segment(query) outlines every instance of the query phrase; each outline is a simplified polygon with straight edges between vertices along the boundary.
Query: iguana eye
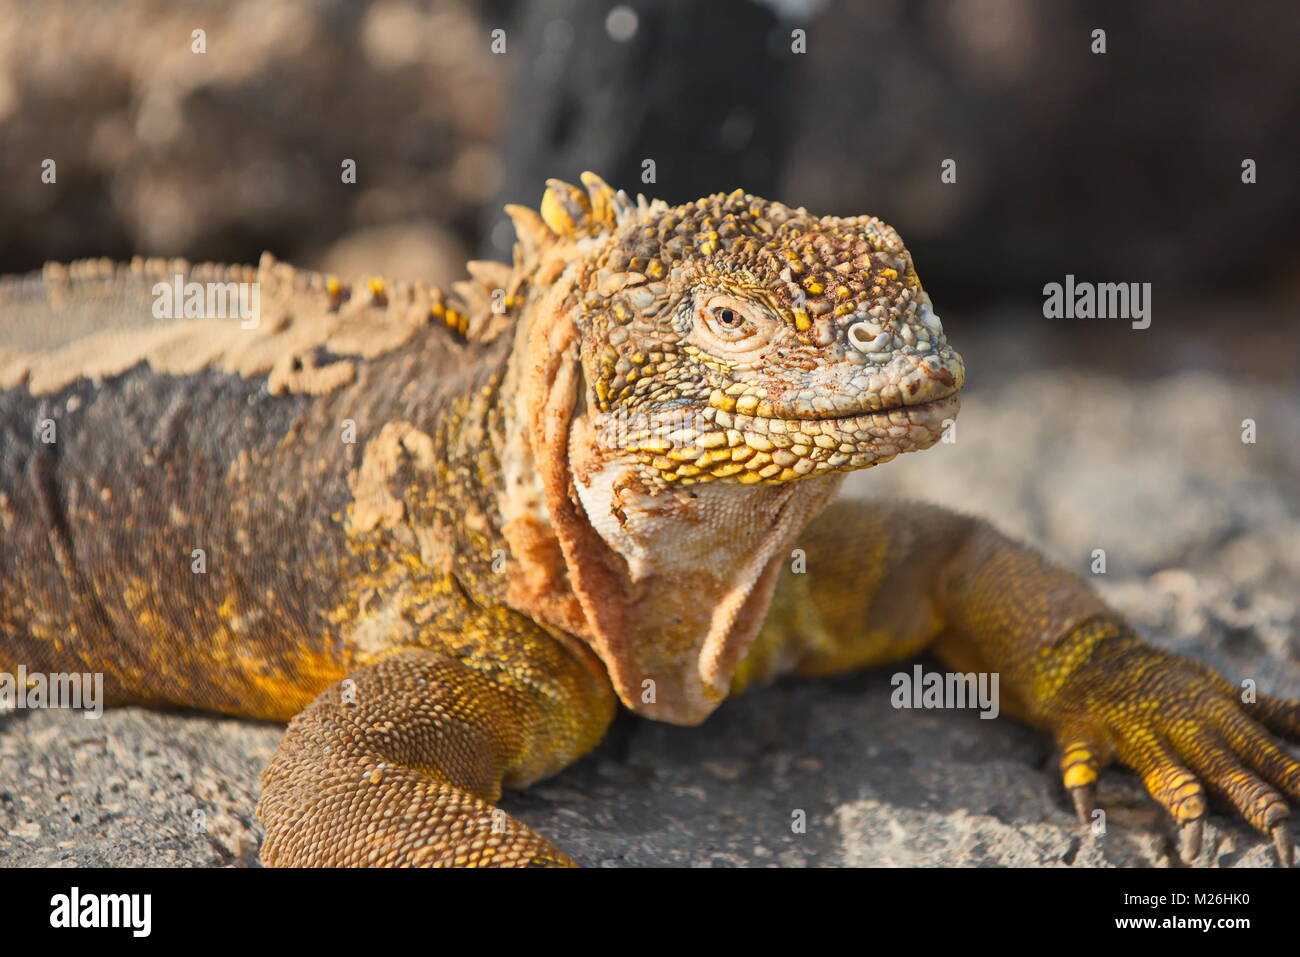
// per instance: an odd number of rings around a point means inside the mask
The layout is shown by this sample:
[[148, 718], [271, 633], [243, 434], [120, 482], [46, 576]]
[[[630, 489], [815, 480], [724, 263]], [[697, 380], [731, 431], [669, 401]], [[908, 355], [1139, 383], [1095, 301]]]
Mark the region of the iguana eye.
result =
[[706, 334], [727, 342], [737, 342], [755, 334], [761, 322], [756, 322], [754, 318], [756, 311], [753, 305], [730, 296], [722, 295], [714, 295], [705, 300], [696, 310], [697, 326]]
[[761, 353], [772, 337], [776, 323], [758, 304], [728, 294], [716, 293], [697, 300], [694, 328], [689, 340], [715, 354], [736, 358]]
[[753, 334], [754, 328], [738, 306], [728, 303], [709, 303], [699, 310], [698, 314], [707, 333], [726, 342], [735, 342]]

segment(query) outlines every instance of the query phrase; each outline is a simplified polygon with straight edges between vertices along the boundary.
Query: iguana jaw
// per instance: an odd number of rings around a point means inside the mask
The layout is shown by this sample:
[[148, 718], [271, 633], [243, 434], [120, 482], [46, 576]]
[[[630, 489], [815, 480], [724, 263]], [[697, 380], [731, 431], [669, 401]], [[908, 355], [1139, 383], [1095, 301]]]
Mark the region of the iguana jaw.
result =
[[902, 452], [926, 449], [939, 440], [948, 424], [955, 420], [960, 404], [957, 386], [934, 388], [920, 403], [863, 409], [850, 414], [794, 417], [747, 415], [724, 412], [712, 405], [686, 415], [679, 413], [631, 416], [602, 416], [601, 440], [607, 447], [620, 449], [654, 472], [658, 484], [687, 486], [723, 481], [745, 485], [782, 484], [810, 477], [861, 469], [884, 463]]

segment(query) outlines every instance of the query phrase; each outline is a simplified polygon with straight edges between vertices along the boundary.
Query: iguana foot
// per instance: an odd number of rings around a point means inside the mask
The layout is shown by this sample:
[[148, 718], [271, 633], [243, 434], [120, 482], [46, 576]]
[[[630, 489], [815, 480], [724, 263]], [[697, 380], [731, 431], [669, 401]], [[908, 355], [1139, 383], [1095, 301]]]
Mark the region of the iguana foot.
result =
[[1069, 673], [1052, 703], [1063, 780], [1083, 823], [1093, 816], [1099, 768], [1114, 759], [1138, 772], [1151, 796], [1170, 814], [1178, 828], [1179, 855], [1188, 864], [1200, 855], [1207, 791], [1225, 798], [1249, 824], [1272, 839], [1283, 867], [1294, 866], [1294, 843], [1288, 827], [1291, 802], [1300, 803], [1300, 764], [1269, 734], [1300, 741], [1300, 701], [1245, 694], [1204, 665], [1141, 644], [1126, 628], [1122, 634], [1095, 644], [1088, 660]]

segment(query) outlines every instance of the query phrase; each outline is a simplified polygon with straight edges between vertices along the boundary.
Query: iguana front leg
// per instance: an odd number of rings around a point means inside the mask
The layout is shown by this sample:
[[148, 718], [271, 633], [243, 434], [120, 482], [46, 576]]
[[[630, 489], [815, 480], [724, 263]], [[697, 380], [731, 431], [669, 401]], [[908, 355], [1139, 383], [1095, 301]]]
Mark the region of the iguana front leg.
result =
[[1052, 731], [1061, 750], [1061, 772], [1082, 820], [1092, 812], [1099, 769], [1114, 759], [1132, 768], [1180, 827], [1181, 851], [1186, 860], [1198, 855], [1206, 809], [1205, 788], [1227, 799], [1251, 825], [1272, 837], [1284, 864], [1294, 861], [1287, 799], [1300, 802], [1300, 765], [1269, 736], [1300, 739], [1300, 702], [1260, 695], [1257, 702], [1243, 703], [1239, 690], [1206, 666], [1148, 646], [1083, 581], [978, 520], [933, 507], [909, 503], [877, 505], [842, 500], [820, 515], [799, 540], [807, 552], [807, 575], [786, 574], [757, 652], [792, 644], [801, 650], [797, 671], [824, 674], [895, 660], [929, 645], [952, 669], [1000, 673], [1001, 708], [1031, 724]]
[[468, 656], [462, 636], [440, 643], [441, 647], [403, 649], [366, 666], [324, 692], [292, 721], [272, 762], [264, 773], [258, 811], [266, 833], [261, 859], [270, 866], [572, 866], [572, 861], [545, 839], [492, 805], [504, 787], [522, 787], [569, 764], [599, 741], [614, 712], [614, 697], [607, 684], [537, 628], [511, 659], [487, 660], [476, 647]]

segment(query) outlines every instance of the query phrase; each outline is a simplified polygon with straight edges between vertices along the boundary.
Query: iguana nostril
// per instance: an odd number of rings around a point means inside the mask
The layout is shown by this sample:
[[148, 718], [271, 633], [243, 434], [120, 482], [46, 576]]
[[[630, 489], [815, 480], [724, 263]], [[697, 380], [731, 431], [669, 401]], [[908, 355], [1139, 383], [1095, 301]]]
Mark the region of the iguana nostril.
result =
[[866, 321], [855, 323], [849, 327], [847, 335], [850, 343], [854, 348], [864, 353], [877, 353], [887, 349], [892, 337], [888, 332], [878, 332]]

